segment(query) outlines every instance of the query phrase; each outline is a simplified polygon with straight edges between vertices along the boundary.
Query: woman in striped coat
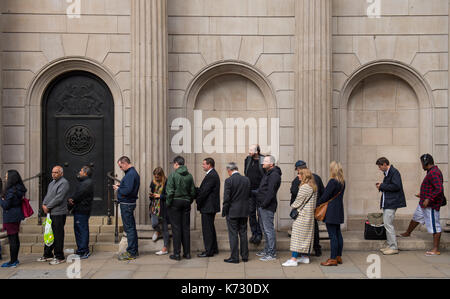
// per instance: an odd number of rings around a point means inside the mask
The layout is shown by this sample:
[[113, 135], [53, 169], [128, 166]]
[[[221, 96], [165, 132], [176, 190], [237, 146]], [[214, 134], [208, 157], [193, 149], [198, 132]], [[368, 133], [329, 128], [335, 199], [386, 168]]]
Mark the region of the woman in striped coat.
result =
[[[290, 248], [292, 252], [292, 258], [285, 262], [282, 266], [297, 266], [299, 262], [302, 263], [309, 264], [309, 256], [314, 240], [314, 212], [317, 200], [317, 189], [318, 189], [313, 176], [309, 169], [302, 169], [299, 174], [299, 176], [301, 183], [295, 202], [291, 206], [292, 208], [298, 210], [298, 216], [293, 224]], [[300, 254], [302, 257], [298, 258]]]

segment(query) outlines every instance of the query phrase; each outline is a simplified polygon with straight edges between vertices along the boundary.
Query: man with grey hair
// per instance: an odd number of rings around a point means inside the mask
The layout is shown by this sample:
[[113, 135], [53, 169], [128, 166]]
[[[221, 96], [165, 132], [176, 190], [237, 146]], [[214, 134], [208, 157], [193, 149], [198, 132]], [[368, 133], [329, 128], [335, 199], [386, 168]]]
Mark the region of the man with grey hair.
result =
[[[265, 156], [260, 153], [261, 150], [259, 145], [255, 144], [249, 147], [249, 154], [246, 158], [244, 164], [244, 175], [249, 178], [251, 185], [251, 190], [254, 191], [258, 189], [262, 179], [264, 176], [263, 161]], [[249, 201], [249, 224], [251, 229], [252, 235], [249, 242], [257, 245], [261, 243], [262, 237], [262, 233], [260, 223], [260, 216], [257, 211], [256, 198], [253, 191]]]
[[266, 156], [264, 159], [263, 167], [266, 172], [256, 193], [257, 206], [261, 217], [261, 227], [266, 241], [264, 250], [257, 253], [261, 261], [268, 261], [276, 259], [276, 235], [274, 227], [274, 215], [277, 209], [277, 193], [281, 184], [281, 177], [282, 173], [280, 168], [274, 164], [276, 161], [274, 156]]
[[64, 228], [68, 211], [67, 206], [67, 201], [68, 199], [70, 186], [68, 181], [63, 176], [63, 168], [60, 166], [55, 166], [52, 170], [52, 181], [48, 187], [47, 193], [43, 201], [42, 209], [45, 214], [49, 214], [52, 221], [52, 228], [54, 235], [54, 243], [50, 246], [44, 246], [44, 255], [37, 260], [40, 262], [50, 261], [50, 265], [56, 265], [65, 262], [64, 249]]
[[230, 258], [223, 260], [227, 263], [239, 263], [239, 238], [240, 240], [240, 251], [243, 262], [247, 262], [249, 254], [247, 236], [247, 219], [249, 212], [249, 200], [251, 192], [250, 185], [251, 187], [250, 180], [246, 177], [241, 175], [238, 170], [236, 163], [232, 162], [227, 165], [227, 172], [230, 177], [225, 180], [223, 203], [222, 216], [226, 217], [229, 235], [231, 254]]

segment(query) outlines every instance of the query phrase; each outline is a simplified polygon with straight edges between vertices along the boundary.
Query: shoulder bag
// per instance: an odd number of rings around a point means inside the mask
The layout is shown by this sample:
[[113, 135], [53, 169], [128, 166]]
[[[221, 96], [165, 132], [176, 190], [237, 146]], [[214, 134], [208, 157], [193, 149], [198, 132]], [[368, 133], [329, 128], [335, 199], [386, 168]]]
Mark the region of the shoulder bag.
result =
[[314, 193], [315, 192], [313, 192], [309, 199], [307, 201], [303, 206], [296, 209], [292, 209], [290, 213], [290, 217], [294, 220], [296, 220], [299, 214], [298, 209], [305, 207], [311, 199], [313, 197]]
[[322, 204], [315, 209], [315, 219], [319, 221], [323, 221], [326, 215], [328, 204], [338, 197], [342, 192], [343, 188], [341, 191], [330, 200]]

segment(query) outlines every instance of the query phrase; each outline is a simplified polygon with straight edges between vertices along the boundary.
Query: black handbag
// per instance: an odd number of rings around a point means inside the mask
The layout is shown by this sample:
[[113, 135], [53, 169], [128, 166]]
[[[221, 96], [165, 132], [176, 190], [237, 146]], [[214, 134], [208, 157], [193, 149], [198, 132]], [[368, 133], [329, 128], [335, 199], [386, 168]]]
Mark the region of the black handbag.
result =
[[[294, 220], [296, 220], [299, 214], [298, 209], [300, 209], [300, 207], [296, 209], [292, 209], [290, 213], [290, 217]], [[313, 193], [303, 206], [301, 208], [305, 207], [309, 202], [312, 197], [313, 197], [314, 193]]]
[[365, 224], [364, 238], [367, 240], [385, 240], [387, 239], [386, 234], [386, 230], [384, 226], [378, 226], [370, 225], [368, 221]]
[[299, 212], [298, 214], [298, 209], [292, 209], [290, 213], [290, 217], [294, 220], [296, 220], [298, 216]]

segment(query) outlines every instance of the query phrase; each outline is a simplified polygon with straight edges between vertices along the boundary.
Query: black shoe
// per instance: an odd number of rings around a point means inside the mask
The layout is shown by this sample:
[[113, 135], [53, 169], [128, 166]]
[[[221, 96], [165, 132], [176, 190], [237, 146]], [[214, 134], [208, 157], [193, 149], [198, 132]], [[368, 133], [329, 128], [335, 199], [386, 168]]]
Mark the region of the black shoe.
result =
[[249, 241], [249, 243], [250, 243], [254, 244], [255, 242], [255, 235], [252, 235], [252, 236]]
[[254, 243], [254, 244], [259, 245], [260, 245], [261, 241], [262, 241], [262, 237], [261, 236], [257, 236], [256, 238], [255, 236]]
[[205, 252], [201, 252], [203, 253], [196, 255], [200, 258], [211, 257], [214, 255], [210, 255]]
[[239, 260], [235, 260], [231, 258], [227, 258], [229, 259], [224, 259], [224, 262], [228, 263], [232, 263], [237, 264], [239, 263]]
[[242, 258], [242, 260], [244, 263], [248, 262], [248, 258]]
[[187, 259], [191, 259], [191, 255], [189, 254], [185, 254], [184, 253], [183, 258]]
[[180, 255], [177, 255], [173, 254], [175, 255], [170, 255], [170, 259], [177, 260], [175, 261], [180, 261], [181, 259]]
[[215, 254], [219, 254], [219, 250], [217, 249], [212, 253]]

